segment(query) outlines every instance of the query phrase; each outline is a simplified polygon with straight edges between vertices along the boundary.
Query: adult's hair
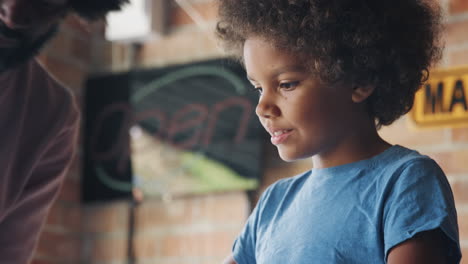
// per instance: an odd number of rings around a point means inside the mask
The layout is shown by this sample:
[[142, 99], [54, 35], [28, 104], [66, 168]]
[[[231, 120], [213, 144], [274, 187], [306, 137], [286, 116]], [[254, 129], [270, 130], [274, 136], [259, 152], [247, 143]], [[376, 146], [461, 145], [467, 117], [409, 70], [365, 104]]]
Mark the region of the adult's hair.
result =
[[216, 31], [224, 46], [242, 61], [242, 50], [245, 40], [251, 36], [261, 36], [281, 49], [301, 55], [313, 74], [321, 80], [329, 83], [343, 81], [355, 86], [364, 85], [371, 85], [375, 87], [373, 94], [368, 98], [367, 103], [370, 115], [376, 120], [377, 127], [390, 124], [412, 108], [415, 93], [428, 77], [428, 69], [440, 56], [442, 47], [439, 38], [441, 19], [440, 9], [436, 4], [421, 0], [238, 0], [219, 0], [219, 20]]
[[69, 5], [72, 11], [76, 13], [80, 16], [87, 19], [92, 20], [97, 19], [103, 17], [110, 11], [119, 11], [126, 2], [127, 4], [129, 0], [69, 0]]

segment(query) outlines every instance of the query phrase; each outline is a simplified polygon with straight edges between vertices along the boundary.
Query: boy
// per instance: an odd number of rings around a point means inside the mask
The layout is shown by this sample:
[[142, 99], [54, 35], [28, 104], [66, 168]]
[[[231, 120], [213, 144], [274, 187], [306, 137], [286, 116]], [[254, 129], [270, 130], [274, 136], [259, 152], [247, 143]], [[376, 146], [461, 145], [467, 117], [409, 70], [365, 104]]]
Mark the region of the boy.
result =
[[264, 192], [241, 233], [234, 243], [233, 255], [227, 258], [226, 263], [292, 263], [296, 264], [325, 263], [381, 263], [398, 264], [459, 263], [461, 256], [459, 245], [456, 212], [450, 187], [444, 174], [436, 163], [428, 157], [398, 145], [391, 145], [378, 136], [377, 129], [383, 125], [388, 125], [411, 109], [415, 92], [427, 78], [429, 65], [441, 56], [437, 38], [440, 30], [439, 10], [422, 0], [220, 0], [220, 19], [216, 33], [244, 64], [249, 80], [260, 94], [256, 112], [262, 124], [271, 135], [271, 141], [277, 148], [281, 159], [288, 161], [311, 157], [314, 166], [312, 170], [297, 176], [276, 182]]

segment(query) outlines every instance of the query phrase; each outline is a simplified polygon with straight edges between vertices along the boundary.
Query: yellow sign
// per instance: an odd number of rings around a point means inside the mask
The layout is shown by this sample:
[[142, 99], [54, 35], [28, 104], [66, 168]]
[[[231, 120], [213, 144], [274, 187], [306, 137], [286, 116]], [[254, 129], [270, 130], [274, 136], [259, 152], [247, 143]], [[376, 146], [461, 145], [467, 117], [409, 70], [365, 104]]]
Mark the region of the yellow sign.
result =
[[468, 126], [468, 67], [456, 68], [431, 71], [430, 78], [415, 95], [415, 100], [413, 108], [411, 112], [411, 116], [415, 123], [419, 127], [453, 127]]

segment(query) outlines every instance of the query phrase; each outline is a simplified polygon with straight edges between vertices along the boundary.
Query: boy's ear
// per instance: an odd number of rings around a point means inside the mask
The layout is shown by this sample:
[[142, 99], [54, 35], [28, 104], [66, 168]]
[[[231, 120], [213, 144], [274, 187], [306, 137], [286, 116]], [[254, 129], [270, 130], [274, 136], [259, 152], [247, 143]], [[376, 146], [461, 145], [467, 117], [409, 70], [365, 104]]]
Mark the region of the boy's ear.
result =
[[375, 88], [373, 85], [367, 85], [365, 86], [357, 86], [353, 88], [352, 95], [352, 101], [355, 103], [360, 103], [366, 100], [373, 92]]

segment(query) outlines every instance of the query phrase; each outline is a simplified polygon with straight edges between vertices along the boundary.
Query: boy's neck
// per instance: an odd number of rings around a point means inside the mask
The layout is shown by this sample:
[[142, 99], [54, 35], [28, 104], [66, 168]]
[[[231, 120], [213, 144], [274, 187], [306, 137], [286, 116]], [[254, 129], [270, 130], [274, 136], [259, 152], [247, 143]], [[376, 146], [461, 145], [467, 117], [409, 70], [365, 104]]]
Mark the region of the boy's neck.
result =
[[312, 157], [313, 167], [316, 168], [328, 168], [351, 163], [371, 158], [381, 153], [392, 146], [380, 137], [377, 132], [377, 130], [373, 122], [369, 125], [357, 126], [362, 128], [355, 131], [347, 131], [346, 137], [344, 138], [327, 151], [317, 154]]

